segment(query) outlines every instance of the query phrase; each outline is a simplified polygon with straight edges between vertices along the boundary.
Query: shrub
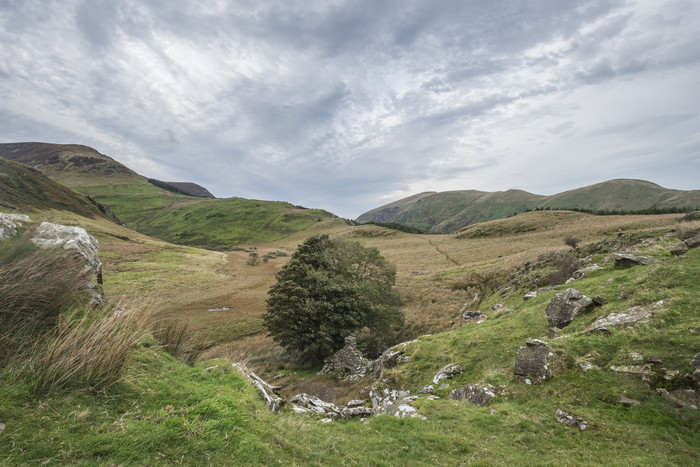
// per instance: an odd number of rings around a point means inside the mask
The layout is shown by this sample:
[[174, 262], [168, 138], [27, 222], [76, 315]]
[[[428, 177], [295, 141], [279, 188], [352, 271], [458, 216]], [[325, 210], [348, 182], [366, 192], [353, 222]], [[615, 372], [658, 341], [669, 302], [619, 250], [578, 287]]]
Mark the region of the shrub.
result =
[[581, 239], [572, 236], [568, 236], [563, 239], [563, 240], [565, 244], [573, 249], [576, 249], [578, 245], [581, 241]]

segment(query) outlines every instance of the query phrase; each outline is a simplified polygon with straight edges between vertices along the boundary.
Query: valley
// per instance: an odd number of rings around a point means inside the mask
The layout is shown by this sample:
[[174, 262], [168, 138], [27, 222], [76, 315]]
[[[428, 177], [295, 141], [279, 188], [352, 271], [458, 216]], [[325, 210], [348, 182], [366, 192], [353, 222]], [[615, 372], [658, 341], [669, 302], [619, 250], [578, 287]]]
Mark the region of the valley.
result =
[[[95, 184], [95, 174], [67, 177], [65, 166], [47, 177], [0, 158], [0, 212], [28, 214], [33, 220], [82, 227], [99, 241], [106, 301], [127, 304], [152, 322], [187, 324], [187, 338], [197, 350], [197, 360], [190, 366], [166, 353], [152, 336], [145, 335], [133, 351], [123, 381], [107, 389], [76, 388], [38, 395], [32, 392], [26, 368], [0, 372], [0, 463], [159, 465], [185, 464], [394, 465], [549, 465], [553, 464], [612, 465], [691, 465], [700, 455], [700, 412], [663, 395], [696, 388], [691, 361], [698, 352], [700, 248], [678, 256], [670, 254], [684, 234], [700, 227], [697, 220], [683, 221], [683, 214], [599, 215], [563, 210], [532, 211], [467, 226], [449, 233], [413, 234], [373, 224], [359, 225], [326, 212], [267, 201], [196, 198], [163, 190], [119, 168], [128, 181]], [[353, 382], [317, 374], [321, 368], [298, 360], [268, 337], [261, 318], [266, 309], [265, 300], [278, 272], [304, 240], [321, 233], [375, 248], [396, 267], [396, 288], [406, 320], [389, 345], [405, 342], [403, 363], [384, 369], [378, 381], [371, 373]], [[421, 395], [411, 402], [418, 419], [380, 415], [321, 423], [322, 416], [297, 414], [289, 402], [273, 415], [253, 386], [230, 364], [241, 362], [279, 390], [286, 401], [301, 391], [339, 405], [359, 398], [368, 407], [371, 387], [417, 394], [446, 365], [459, 364], [464, 371], [434, 387], [435, 399]], [[513, 375], [517, 354], [531, 337], [551, 345], [551, 373], [542, 384], [524, 384]], [[602, 305], [577, 316], [568, 326], [553, 332], [544, 311], [555, 296], [571, 287], [590, 297], [600, 297]], [[586, 331], [596, 320], [662, 302], [664, 306], [644, 321], [599, 332]], [[451, 391], [475, 383], [505, 388], [484, 407], [448, 398]], [[568, 284], [553, 279], [560, 268], [557, 258], [570, 258], [570, 264], [599, 266]], [[613, 262], [615, 253], [641, 254], [659, 262], [645, 266], [625, 267]], [[558, 409], [589, 421], [587, 430], [566, 426], [555, 419]], [[110, 207], [131, 229], [110, 220], [83, 194]], [[461, 317], [464, 306], [485, 316], [481, 323]], [[580, 242], [575, 250], [564, 243], [564, 237], [576, 237]], [[73, 191], [55, 182], [77, 181]], [[36, 193], [51, 193], [50, 203]]]

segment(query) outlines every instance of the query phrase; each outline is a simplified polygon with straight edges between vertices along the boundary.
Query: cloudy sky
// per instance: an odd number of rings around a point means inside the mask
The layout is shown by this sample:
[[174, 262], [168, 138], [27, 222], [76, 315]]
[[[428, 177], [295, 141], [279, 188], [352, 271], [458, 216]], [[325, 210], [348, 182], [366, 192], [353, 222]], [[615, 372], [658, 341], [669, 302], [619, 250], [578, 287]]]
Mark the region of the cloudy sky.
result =
[[518, 188], [545, 195], [614, 178], [641, 178], [676, 189], [700, 189], [700, 3], [696, 0], [253, 0], [141, 0], [0, 0], [0, 142], [31, 141], [87, 144], [146, 176], [171, 181], [194, 181], [218, 195], [277, 200], [327, 209], [349, 219], [385, 203], [419, 192], [470, 189], [490, 191]]

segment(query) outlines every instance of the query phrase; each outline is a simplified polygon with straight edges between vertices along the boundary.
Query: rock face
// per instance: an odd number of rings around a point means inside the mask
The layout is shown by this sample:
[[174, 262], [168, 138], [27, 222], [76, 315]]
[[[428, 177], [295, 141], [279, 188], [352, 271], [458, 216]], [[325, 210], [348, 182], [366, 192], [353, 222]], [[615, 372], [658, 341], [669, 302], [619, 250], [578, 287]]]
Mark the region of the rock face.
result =
[[323, 368], [319, 374], [328, 374], [343, 378], [350, 380], [356, 380], [366, 375], [369, 370], [371, 364], [356, 347], [356, 338], [351, 336], [345, 337], [345, 346], [335, 354], [327, 359]]
[[87, 233], [84, 229], [79, 227], [65, 226], [46, 222], [42, 222], [32, 239], [33, 243], [42, 248], [56, 247], [57, 248], [61, 247], [67, 250], [74, 250], [84, 257], [88, 265], [94, 272], [94, 274], [98, 274], [101, 269], [102, 265], [98, 257], [100, 247], [98, 241], [92, 236]]
[[588, 428], [589, 422], [577, 416], [571, 415], [561, 410], [557, 410], [555, 414], [555, 419], [559, 422], [571, 427], [575, 427], [582, 431]]
[[560, 329], [570, 324], [577, 315], [586, 311], [594, 305], [593, 299], [585, 296], [576, 289], [570, 288], [552, 297], [553, 298], [547, 306], [545, 312], [551, 327], [555, 327]]
[[526, 345], [519, 348], [516, 357], [514, 368], [514, 376], [520, 381], [527, 384], [538, 384], [549, 378], [549, 365], [553, 355], [551, 347], [548, 343], [538, 339], [528, 338]]
[[463, 388], [454, 390], [448, 395], [448, 399], [457, 400], [463, 400], [468, 402], [473, 405], [483, 407], [487, 406], [490, 400], [499, 393], [500, 389], [488, 384], [471, 384]]
[[434, 384], [438, 384], [441, 381], [447, 379], [451, 379], [460, 374], [465, 370], [458, 364], [449, 364], [444, 367], [434, 376], [433, 381]]
[[646, 256], [639, 256], [628, 254], [614, 254], [614, 262], [616, 266], [630, 267], [642, 265], [648, 265], [652, 264], [659, 263], [659, 261], [653, 258]]
[[23, 225], [23, 223], [27, 223], [31, 222], [30, 218], [26, 215], [12, 214], [0, 213], [0, 241], [7, 240], [17, 235], [17, 229]]

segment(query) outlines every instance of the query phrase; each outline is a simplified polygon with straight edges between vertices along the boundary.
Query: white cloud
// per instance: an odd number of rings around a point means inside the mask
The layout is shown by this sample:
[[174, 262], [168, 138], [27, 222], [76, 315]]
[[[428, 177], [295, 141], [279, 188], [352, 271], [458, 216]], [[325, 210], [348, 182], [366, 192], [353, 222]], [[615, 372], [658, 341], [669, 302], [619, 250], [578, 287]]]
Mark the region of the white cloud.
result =
[[488, 2], [366, 1], [267, 2], [213, 0], [205, 2], [26, 1], [0, 3], [0, 134], [2, 141], [37, 140], [88, 144], [148, 176], [199, 182], [218, 195], [276, 199], [327, 209], [349, 218], [396, 198], [428, 190], [521, 188], [545, 194], [617, 177], [645, 178], [675, 188], [699, 188], [687, 165], [697, 166], [700, 51], [696, 44], [700, 21], [700, 5], [692, 0], [636, 1], [591, 0], [584, 2], [547, 0], [536, 5], [510, 0]]

